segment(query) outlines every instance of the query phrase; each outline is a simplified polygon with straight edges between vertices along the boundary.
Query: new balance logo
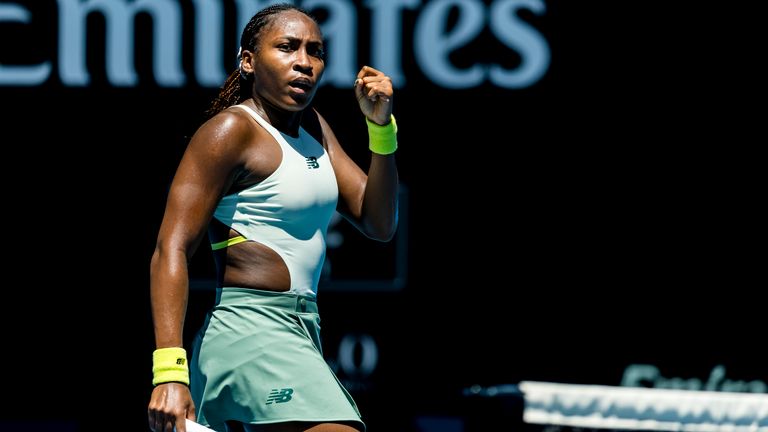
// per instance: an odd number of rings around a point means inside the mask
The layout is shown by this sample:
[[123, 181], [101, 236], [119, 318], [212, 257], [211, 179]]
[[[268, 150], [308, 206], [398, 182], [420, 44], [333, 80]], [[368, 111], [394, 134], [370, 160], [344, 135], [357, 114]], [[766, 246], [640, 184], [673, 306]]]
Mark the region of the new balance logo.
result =
[[178, 365], [184, 365], [185, 363], [185, 358], [177, 358], [176, 363]]
[[292, 388], [285, 388], [283, 389], [272, 389], [268, 396], [266, 404], [279, 403], [283, 403], [288, 402], [292, 399], [292, 395], [294, 391]]
[[316, 157], [306, 157], [306, 162], [309, 170], [310, 169], [315, 169], [319, 168], [319, 164]]

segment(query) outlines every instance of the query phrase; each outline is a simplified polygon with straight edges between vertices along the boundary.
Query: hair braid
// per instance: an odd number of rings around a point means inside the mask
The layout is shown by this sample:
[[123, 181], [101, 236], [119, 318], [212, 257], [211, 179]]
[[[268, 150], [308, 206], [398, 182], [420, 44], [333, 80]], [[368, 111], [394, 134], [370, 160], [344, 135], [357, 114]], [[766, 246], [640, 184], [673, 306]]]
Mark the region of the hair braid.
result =
[[221, 88], [219, 93], [212, 101], [206, 112], [208, 118], [212, 117], [218, 113], [229, 107], [237, 104], [241, 102], [241, 86], [239, 81], [241, 80], [239, 68], [231, 73]]

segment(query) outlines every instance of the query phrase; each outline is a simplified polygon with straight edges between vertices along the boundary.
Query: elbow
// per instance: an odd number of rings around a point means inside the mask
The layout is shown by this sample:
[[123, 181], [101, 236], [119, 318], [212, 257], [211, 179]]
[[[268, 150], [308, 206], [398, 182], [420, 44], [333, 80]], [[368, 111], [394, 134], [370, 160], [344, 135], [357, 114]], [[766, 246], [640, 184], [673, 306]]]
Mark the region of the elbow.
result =
[[367, 206], [363, 202], [361, 206], [361, 216], [358, 220], [358, 227], [368, 238], [383, 242], [391, 241], [394, 237], [398, 228], [399, 214], [398, 201], [395, 199], [389, 202], [384, 206]]
[[162, 257], [162, 253], [161, 246], [157, 245], [152, 255], [150, 263], [150, 275], [156, 274], [161, 264]]
[[186, 247], [179, 245], [170, 244], [164, 241], [158, 241], [150, 261], [150, 275], [151, 277], [178, 267], [180, 265], [187, 262], [189, 254]]
[[387, 242], [391, 241], [394, 237], [396, 233], [397, 229], [397, 220], [394, 220], [389, 223], [378, 224], [374, 224], [368, 225], [364, 231], [365, 234], [368, 238], [382, 242]]

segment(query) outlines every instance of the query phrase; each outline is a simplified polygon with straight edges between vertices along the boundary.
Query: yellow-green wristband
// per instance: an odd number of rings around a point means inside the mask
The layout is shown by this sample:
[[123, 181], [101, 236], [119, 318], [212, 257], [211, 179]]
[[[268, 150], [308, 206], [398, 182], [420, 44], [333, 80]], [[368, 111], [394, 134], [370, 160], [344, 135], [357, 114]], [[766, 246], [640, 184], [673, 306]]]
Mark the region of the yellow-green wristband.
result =
[[397, 148], [397, 126], [394, 115], [391, 115], [391, 122], [385, 125], [380, 125], [371, 121], [366, 116], [369, 138], [369, 149], [374, 153], [382, 155], [386, 155], [394, 153]]
[[153, 352], [153, 385], [156, 385], [169, 382], [180, 382], [189, 385], [189, 373], [185, 349], [178, 347], [171, 347], [167, 348], [162, 348], [158, 349]]

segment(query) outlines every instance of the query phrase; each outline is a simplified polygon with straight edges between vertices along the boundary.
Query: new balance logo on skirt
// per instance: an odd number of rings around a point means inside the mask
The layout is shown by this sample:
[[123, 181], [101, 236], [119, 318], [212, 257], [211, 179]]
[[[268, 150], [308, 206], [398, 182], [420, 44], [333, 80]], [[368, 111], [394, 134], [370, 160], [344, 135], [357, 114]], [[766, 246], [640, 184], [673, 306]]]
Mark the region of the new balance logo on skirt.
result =
[[288, 402], [292, 399], [292, 395], [294, 391], [292, 388], [285, 388], [283, 389], [272, 389], [268, 396], [266, 404], [279, 403], [283, 403]]

